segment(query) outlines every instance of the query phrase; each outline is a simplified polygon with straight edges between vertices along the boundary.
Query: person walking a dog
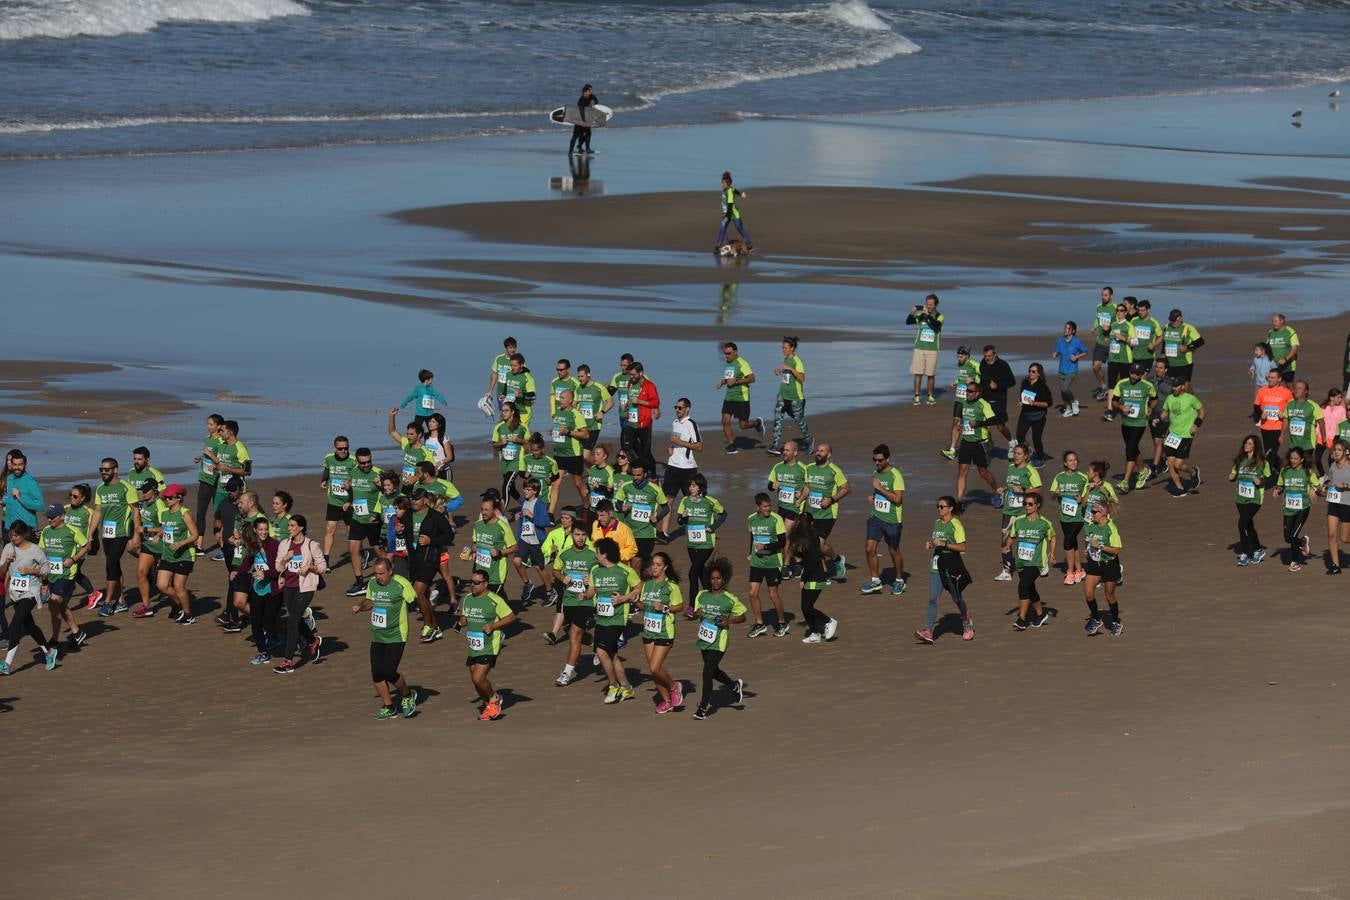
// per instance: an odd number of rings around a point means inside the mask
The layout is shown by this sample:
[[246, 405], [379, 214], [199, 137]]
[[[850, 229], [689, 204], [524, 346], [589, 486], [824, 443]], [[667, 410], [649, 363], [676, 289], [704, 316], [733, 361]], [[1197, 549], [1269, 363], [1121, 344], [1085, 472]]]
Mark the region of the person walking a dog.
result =
[[737, 204], [738, 198], [746, 198], [748, 193], [734, 188], [732, 174], [728, 171], [723, 171], [721, 181], [721, 200], [722, 220], [714, 252], [720, 254], [723, 247], [728, 226], [733, 225], [744, 240], [747, 253], [754, 250], [753, 242], [743, 225], [741, 213]]

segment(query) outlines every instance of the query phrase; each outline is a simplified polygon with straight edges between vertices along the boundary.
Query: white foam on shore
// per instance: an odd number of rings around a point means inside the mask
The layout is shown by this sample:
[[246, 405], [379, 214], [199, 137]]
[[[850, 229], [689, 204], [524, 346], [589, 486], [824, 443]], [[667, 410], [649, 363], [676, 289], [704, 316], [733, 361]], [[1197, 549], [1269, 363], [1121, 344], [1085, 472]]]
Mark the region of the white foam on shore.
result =
[[357, 122], [427, 121], [525, 116], [538, 114], [539, 110], [498, 110], [481, 112], [465, 111], [452, 111], [331, 114], [220, 115], [117, 116], [101, 117], [64, 121], [0, 121], [0, 134], [29, 134], [171, 125], [232, 125], [311, 124]]
[[108, 37], [120, 35], [146, 33], [167, 22], [200, 21], [222, 23], [263, 21], [280, 17], [309, 15], [309, 9], [293, 0], [11, 0], [0, 5], [0, 41], [39, 38], [70, 38], [80, 36]]

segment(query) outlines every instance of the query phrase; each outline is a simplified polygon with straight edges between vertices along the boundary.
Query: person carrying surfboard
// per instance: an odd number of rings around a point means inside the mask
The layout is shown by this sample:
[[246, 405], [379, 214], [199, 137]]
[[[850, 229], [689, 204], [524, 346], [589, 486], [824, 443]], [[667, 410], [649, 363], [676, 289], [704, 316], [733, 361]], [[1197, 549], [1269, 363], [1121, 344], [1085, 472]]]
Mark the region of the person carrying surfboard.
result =
[[[580, 154], [589, 155], [593, 154], [590, 144], [591, 140], [592, 128], [576, 123], [569, 144], [569, 154]], [[588, 108], [597, 105], [599, 101], [592, 89], [592, 85], [586, 83], [577, 102], [579, 116], [582, 121], [586, 121], [586, 113]]]
[[743, 226], [741, 213], [737, 204], [737, 199], [748, 197], [747, 192], [735, 190], [730, 171], [723, 171], [721, 181], [721, 207], [723, 215], [714, 251], [720, 254], [728, 226], [733, 224], [745, 242], [747, 252], [754, 251], [753, 242]]

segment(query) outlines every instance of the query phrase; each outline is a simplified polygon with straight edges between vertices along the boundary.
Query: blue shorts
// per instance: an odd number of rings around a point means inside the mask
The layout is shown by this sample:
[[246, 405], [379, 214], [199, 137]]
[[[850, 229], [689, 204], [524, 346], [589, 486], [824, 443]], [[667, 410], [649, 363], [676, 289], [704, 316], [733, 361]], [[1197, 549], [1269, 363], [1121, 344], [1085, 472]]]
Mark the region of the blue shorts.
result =
[[883, 522], [874, 517], [869, 517], [866, 528], [866, 541], [884, 542], [889, 548], [894, 549], [898, 548], [901, 539], [902, 525], [898, 523], [894, 524]]

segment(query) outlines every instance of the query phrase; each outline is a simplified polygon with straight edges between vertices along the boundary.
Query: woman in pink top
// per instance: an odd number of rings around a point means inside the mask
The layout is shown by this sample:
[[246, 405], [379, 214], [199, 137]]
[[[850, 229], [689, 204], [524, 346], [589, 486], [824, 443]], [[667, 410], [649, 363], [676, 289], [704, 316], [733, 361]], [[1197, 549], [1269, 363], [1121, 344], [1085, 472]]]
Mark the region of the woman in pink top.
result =
[[1319, 475], [1325, 473], [1323, 459], [1336, 437], [1340, 423], [1347, 419], [1347, 411], [1344, 391], [1332, 387], [1322, 408], [1323, 417], [1318, 426], [1317, 446], [1315, 452], [1315, 468]]
[[304, 634], [306, 650], [311, 661], [319, 660], [322, 639], [307, 612], [310, 603], [319, 587], [320, 576], [329, 569], [319, 544], [307, 536], [307, 521], [303, 515], [293, 515], [288, 524], [288, 537], [282, 540], [278, 546], [275, 567], [280, 574], [283, 599], [287, 612], [287, 632], [282, 661], [272, 670], [278, 674], [289, 674], [295, 670], [294, 659], [300, 636]]

